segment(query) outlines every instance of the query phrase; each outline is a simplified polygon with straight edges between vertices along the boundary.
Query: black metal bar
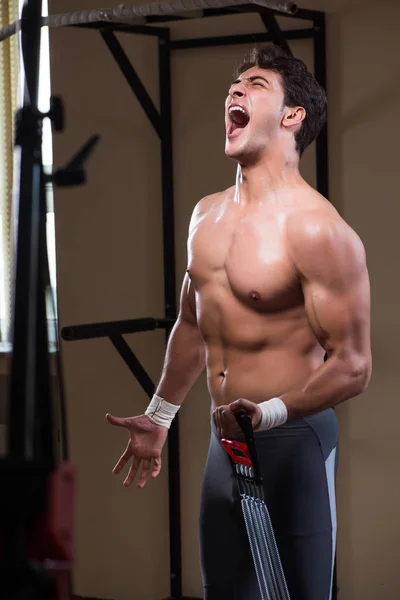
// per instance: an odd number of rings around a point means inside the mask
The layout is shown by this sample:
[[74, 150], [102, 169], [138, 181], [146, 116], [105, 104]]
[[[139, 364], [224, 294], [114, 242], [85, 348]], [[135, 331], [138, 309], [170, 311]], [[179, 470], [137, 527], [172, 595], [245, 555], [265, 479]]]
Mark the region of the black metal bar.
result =
[[[163, 232], [164, 280], [165, 314], [167, 319], [176, 319], [176, 303], [175, 246], [174, 213], [172, 128], [171, 91], [170, 42], [169, 31], [164, 37], [159, 39], [159, 81], [160, 109], [162, 126], [161, 147], [162, 182]], [[168, 438], [169, 511], [170, 531], [170, 578], [171, 596], [178, 599], [182, 597], [181, 525], [180, 504], [180, 468], [179, 445], [179, 419], [178, 414], [172, 422]], [[167, 338], [171, 331], [167, 330]]]
[[175, 320], [143, 318], [126, 320], [68, 326], [63, 328], [61, 333], [63, 338], [68, 341], [106, 337], [154, 330], [160, 328], [167, 328], [172, 326]]
[[203, 10], [203, 18], [216, 17], [225, 16], [229, 16], [246, 13], [255, 13], [259, 11], [260, 7], [259, 5], [254, 5], [251, 4], [247, 5], [229, 7], [221, 8], [210, 9], [212, 8], [207, 8]]
[[[159, 36], [159, 31], [163, 32], [163, 28], [155, 26], [152, 24], [170, 23], [176, 21], [191, 20], [194, 18], [203, 18], [238, 15], [249, 13], [259, 13], [262, 8], [258, 5], [243, 5], [235, 7], [208, 9], [202, 9], [201, 16], [191, 17], [184, 17], [180, 15], [151, 16], [143, 17], [144, 25], [131, 25], [124, 23], [111, 22], [113, 23], [98, 22], [83, 24], [69, 25], [69, 27], [76, 27], [97, 29], [108, 28], [114, 31], [119, 31]], [[324, 13], [317, 11], [299, 8], [295, 15], [279, 12], [271, 10], [272, 13], [281, 17], [315, 22], [319, 20]]]
[[[200, 11], [202, 14], [198, 16], [164, 15], [141, 17], [146, 25], [131, 25], [124, 23], [111, 22], [109, 23], [99, 21], [99, 22], [69, 25], [67, 27], [75, 27], [96, 29], [109, 28], [116, 31], [123, 31], [135, 33], [142, 33], [146, 35], [159, 35], [159, 31], [163, 29], [152, 24], [170, 23], [178, 21], [186, 21], [196, 19], [215, 17], [228, 16], [252, 13], [257, 13], [264, 9], [258, 5], [243, 5], [241, 6], [211, 9], [204, 9]], [[319, 19], [323, 12], [304, 9], [298, 9], [295, 15], [280, 12], [269, 9], [274, 14], [282, 17], [309, 21], [313, 22]]]
[[[260, 5], [252, 4], [232, 7], [209, 9], [203, 9], [203, 18], [225, 16], [229, 16], [247, 13], [256, 13], [263, 9]], [[319, 18], [322, 13], [323, 12], [298, 8], [295, 14], [283, 13], [269, 9], [275, 14], [287, 18], [313, 21]], [[150, 16], [145, 18], [147, 22], [162, 22], [163, 17], [152, 17]]]
[[[247, 13], [256, 13], [264, 9], [259, 5], [251, 4], [249, 5], [240, 5], [232, 7], [218, 8], [207, 8], [202, 10], [202, 15], [194, 18], [204, 18], [225, 16], [229, 16]], [[298, 8], [296, 14], [282, 13], [278, 11], [272, 11], [276, 14], [283, 17], [288, 18], [313, 21], [319, 17], [322, 13], [318, 11]], [[182, 20], [182, 16], [175, 15], [161, 16], [149, 16], [145, 17], [146, 23], [155, 23], [170, 22], [176, 20]]]
[[103, 22], [92, 22], [94, 23], [76, 24], [67, 26], [69, 27], [89, 29], [94, 29], [98, 30], [103, 29], [119, 32], [126, 33], [132, 33], [142, 35], [146, 35], [159, 37], [165, 33], [166, 28], [162, 27], [156, 27], [149, 25], [131, 25], [122, 23], [110, 22], [111, 23]]
[[175, 252], [174, 200], [173, 191], [173, 166], [172, 133], [171, 86], [170, 55], [170, 38], [167, 34], [159, 42], [159, 78], [160, 112], [162, 126], [161, 147], [162, 182], [162, 205], [163, 227], [164, 273], [165, 279], [164, 292], [166, 305], [165, 310], [165, 318], [176, 320], [176, 295]]
[[[329, 198], [328, 152], [328, 127], [326, 123], [322, 129], [316, 141], [316, 168], [317, 190], [324, 196]], [[314, 72], [317, 80], [326, 90], [326, 41], [325, 18], [322, 14], [314, 26], [315, 33], [314, 40]]]
[[[55, 355], [56, 363], [56, 373], [57, 371], [55, 398], [59, 400], [59, 412], [58, 416], [59, 432], [59, 441], [60, 447], [59, 458], [64, 461], [68, 461], [70, 457], [69, 446], [68, 426], [66, 398], [64, 380], [64, 374], [59, 337], [58, 320], [55, 320], [54, 325], [54, 337], [56, 345], [56, 351]], [[53, 308], [53, 314], [56, 315], [56, 305], [53, 290], [49, 287], [48, 292], [49, 299], [48, 302]]]
[[[21, 146], [20, 159], [18, 201], [18, 228], [13, 320], [13, 333], [9, 407], [9, 432], [6, 458], [0, 461], [1, 480], [2, 486], [0, 532], [2, 550], [0, 560], [0, 584], [4, 598], [32, 600], [36, 598], [51, 598], [55, 582], [44, 561], [38, 558], [34, 562], [32, 541], [48, 515], [48, 502], [46, 497], [49, 487], [48, 477], [56, 462], [48, 349], [45, 290], [48, 279], [46, 236], [46, 209], [41, 148], [42, 138], [42, 116], [38, 110], [38, 94], [42, 0], [25, 0], [22, 13], [21, 34], [25, 81], [23, 108], [19, 111], [16, 126], [16, 146]], [[67, 562], [63, 564], [64, 583], [68, 578]], [[45, 556], [51, 563], [52, 551], [47, 546]]]
[[[295, 19], [306, 20], [308, 20], [314, 22], [324, 17], [324, 12], [313, 10], [299, 8], [294, 16]], [[291, 15], [287, 15], [284, 13], [279, 13], [279, 16], [283, 16], [286, 17]]]
[[[317, 80], [326, 91], [326, 34], [325, 13], [320, 13], [314, 21], [314, 28], [315, 32], [313, 48], [314, 52], [314, 73]], [[326, 123], [317, 138], [316, 143], [316, 171], [317, 189], [324, 197], [329, 198], [329, 174], [328, 151], [328, 125]], [[338, 596], [337, 567], [337, 558], [335, 553], [332, 593], [332, 600], [337, 600]], [[324, 361], [328, 358], [326, 353]]]
[[40, 357], [37, 351], [37, 307], [39, 272], [39, 233], [41, 158], [41, 122], [35, 114], [37, 108], [40, 41], [41, 2], [32, 0], [24, 5], [22, 20], [22, 47], [24, 59], [26, 63], [26, 78], [24, 108], [20, 111], [19, 128], [16, 143], [21, 145], [20, 180], [15, 295], [13, 322], [13, 349], [10, 386], [11, 399], [10, 403], [10, 430], [8, 448], [9, 454], [16, 458], [30, 460], [34, 459], [34, 420], [36, 400], [36, 378]]
[[271, 36], [272, 40], [274, 44], [280, 47], [290, 55], [292, 55], [292, 52], [289, 46], [284, 33], [281, 29], [279, 25], [273, 12], [266, 9], [267, 10], [259, 11], [260, 16], [267, 30]]
[[[153, 23], [169, 23], [179, 21], [183, 21], [192, 20], [193, 18], [202, 18], [201, 14], [194, 17], [188, 12], [186, 16], [182, 15], [161, 15], [159, 16], [155, 15], [146, 17], [146, 22]], [[200, 8], [198, 11], [195, 9], [191, 12], [197, 12], [201, 13], [202, 11]]]
[[[209, 17], [213, 17], [231, 15], [237, 15], [247, 13], [255, 13], [264, 8], [254, 4], [248, 4], [230, 7], [198, 10], [194, 9], [185, 15], [180, 14], [172, 15], [152, 15], [136, 17], [138, 20], [146, 24], [169, 23], [175, 21], [179, 21]], [[144, 25], [131, 25], [124, 22], [120, 22], [114, 21], [110, 22], [98, 20], [87, 23], [74, 23], [62, 25], [68, 27], [80, 27], [98, 29], [108, 27], [116, 31], [132, 31], [136, 28], [140, 29]], [[318, 11], [303, 9], [297, 9], [296, 13], [287, 13], [269, 9], [276, 14], [280, 16], [312, 21], [317, 20], [322, 13]], [[3, 39], [15, 34], [17, 23], [13, 23], [8, 27], [2, 29]], [[157, 27], [153, 27], [153, 32], [149, 31], [141, 31], [146, 35], [159, 35], [156, 31]]]
[[[202, 38], [194, 38], [178, 40], [174, 40], [170, 42], [170, 49], [175, 50], [191, 48], [212, 47], [243, 44], [254, 44], [264, 42], [271, 42], [274, 40], [269, 32], [261, 32], [259, 33], [223, 36]], [[286, 40], [299, 39], [312, 39], [314, 36], [314, 30], [310, 28], [311, 29], [288, 30], [283, 32]]]
[[36, 351], [39, 357], [36, 380], [35, 396], [36, 400], [35, 413], [35, 434], [34, 439], [35, 449], [34, 454], [36, 458], [45, 460], [51, 468], [55, 468], [56, 458], [56, 425], [54, 415], [54, 405], [52, 401], [52, 392], [50, 378], [49, 345], [49, 341], [46, 308], [46, 291], [50, 286], [50, 281], [47, 248], [46, 221], [46, 202], [45, 177], [42, 170], [40, 186], [40, 210], [38, 227], [39, 231], [38, 250], [38, 275], [37, 298], [36, 335]]
[[138, 359], [124, 338], [120, 335], [110, 335], [110, 340], [133, 374], [150, 399], [153, 395], [155, 390], [155, 385]]
[[121, 70], [130, 87], [135, 93], [137, 98], [158, 135], [161, 136], [161, 124], [160, 115], [151, 98], [141, 81], [124, 50], [111, 29], [101, 29], [100, 32], [105, 42]]

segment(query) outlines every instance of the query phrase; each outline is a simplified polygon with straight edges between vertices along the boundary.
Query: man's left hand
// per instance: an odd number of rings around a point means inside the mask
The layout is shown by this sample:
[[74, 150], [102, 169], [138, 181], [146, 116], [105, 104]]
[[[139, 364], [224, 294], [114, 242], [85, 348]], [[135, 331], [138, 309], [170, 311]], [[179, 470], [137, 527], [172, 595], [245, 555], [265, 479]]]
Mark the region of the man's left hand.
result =
[[260, 422], [261, 418], [261, 410], [256, 403], [253, 402], [246, 399], [238, 399], [230, 404], [217, 407], [213, 412], [214, 421], [218, 435], [222, 438], [238, 438], [243, 436], [242, 431], [235, 418], [235, 413], [245, 412], [251, 417], [253, 429], [256, 429]]

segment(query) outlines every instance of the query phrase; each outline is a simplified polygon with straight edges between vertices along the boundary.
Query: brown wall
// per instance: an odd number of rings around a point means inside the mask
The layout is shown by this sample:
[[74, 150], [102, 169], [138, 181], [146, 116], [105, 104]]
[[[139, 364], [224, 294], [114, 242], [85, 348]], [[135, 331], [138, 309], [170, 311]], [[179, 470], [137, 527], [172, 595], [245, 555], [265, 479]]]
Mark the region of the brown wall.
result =
[[398, 371], [397, 366], [397, 310], [400, 294], [396, 264], [400, 246], [396, 227], [400, 217], [397, 168], [400, 120], [396, 115], [400, 97], [398, 37], [396, 22], [400, 15], [400, 5], [395, 1], [377, 4], [373, 2], [353, 3], [334, 13], [329, 20], [329, 85], [331, 101], [331, 157], [332, 195], [341, 206], [343, 216], [359, 233], [366, 247], [372, 288], [372, 326], [373, 374], [368, 392], [338, 409], [342, 433], [341, 458], [338, 486], [339, 532], [339, 583], [342, 589], [341, 597], [347, 600], [397, 599], [399, 595], [400, 575], [395, 558], [400, 532], [398, 509], [400, 494], [400, 477], [397, 464], [400, 447], [396, 424], [400, 412], [397, 402]]
[[[374, 375], [368, 392], [338, 409], [342, 434], [340, 471], [338, 481], [339, 536], [338, 563], [341, 600], [397, 599], [400, 579], [395, 561], [399, 530], [397, 512], [400, 496], [397, 456], [400, 450], [397, 432], [396, 385], [396, 310], [400, 289], [396, 282], [396, 256], [398, 252], [397, 151], [400, 123], [397, 113], [399, 96], [397, 30], [400, 8], [395, 2], [382, 2], [379, 14], [371, 1], [310, 0], [306, 7], [327, 11], [331, 199], [365, 242], [372, 282]], [[97, 32], [60, 28], [51, 32], [53, 91], [63, 96], [67, 113], [67, 132], [55, 136], [55, 162], [62, 165], [89, 135], [99, 132], [103, 138], [89, 165], [87, 186], [55, 193], [60, 326], [106, 320], [163, 315], [159, 142]], [[142, 490], [125, 490], [110, 470], [126, 445], [125, 431], [110, 428], [103, 417], [107, 410], [119, 416], [143, 412], [148, 400], [107, 339], [63, 344], [72, 453], [79, 475], [77, 562], [75, 573], [76, 594], [119, 600], [156, 600], [168, 596], [167, 463], [160, 477]], [[247, 48], [232, 47], [179, 51], [172, 56], [176, 247], [178, 286], [185, 270], [187, 226], [192, 208], [201, 196], [232, 184], [235, 166], [224, 157], [223, 104], [233, 65]], [[197, 519], [202, 472], [209, 438], [209, 402], [203, 379], [196, 384], [181, 412], [181, 450], [184, 594], [201, 596], [197, 543]], [[157, 104], [156, 41], [121, 34], [120, 39]], [[174, 37], [264, 30], [255, 16], [196, 21], [174, 28]], [[161, 331], [126, 337], [154, 379], [159, 376], [165, 348]], [[87, 7], [77, 0], [50, 1], [50, 13]], [[293, 42], [292, 50], [312, 67], [310, 41]], [[310, 183], [314, 181], [312, 148], [301, 166]]]

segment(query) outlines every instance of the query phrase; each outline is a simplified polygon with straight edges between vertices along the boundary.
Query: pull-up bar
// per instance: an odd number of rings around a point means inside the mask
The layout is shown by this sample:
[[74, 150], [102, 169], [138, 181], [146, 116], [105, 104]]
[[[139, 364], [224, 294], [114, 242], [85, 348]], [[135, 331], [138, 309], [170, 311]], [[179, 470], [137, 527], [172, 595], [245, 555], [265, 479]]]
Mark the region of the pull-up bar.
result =
[[[138, 5], [126, 5], [122, 4], [115, 8], [103, 9], [91, 9], [53, 15], [41, 19], [41, 26], [58, 27], [103, 22], [110, 23], [117, 22], [140, 23], [140, 18], [151, 16], [163, 16], [207, 9], [214, 9], [252, 4], [294, 16], [297, 10], [297, 5], [289, 0], [173, 0], [169, 2], [154, 2]], [[17, 21], [0, 30], [0, 41], [7, 39], [19, 30], [21, 21]]]

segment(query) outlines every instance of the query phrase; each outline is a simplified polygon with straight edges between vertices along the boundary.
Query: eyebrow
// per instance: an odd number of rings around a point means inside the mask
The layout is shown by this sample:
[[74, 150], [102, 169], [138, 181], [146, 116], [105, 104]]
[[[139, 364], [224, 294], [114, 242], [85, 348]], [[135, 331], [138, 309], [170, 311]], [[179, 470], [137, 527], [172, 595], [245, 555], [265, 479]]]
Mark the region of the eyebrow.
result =
[[[247, 78], [243, 78], [246, 79], [248, 81], [252, 82], [255, 80], [260, 79], [264, 81], [269, 85], [269, 81], [264, 77], [260, 75], [255, 75]], [[242, 80], [239, 78], [232, 82], [232, 85], [236, 84], [241, 82]]]

